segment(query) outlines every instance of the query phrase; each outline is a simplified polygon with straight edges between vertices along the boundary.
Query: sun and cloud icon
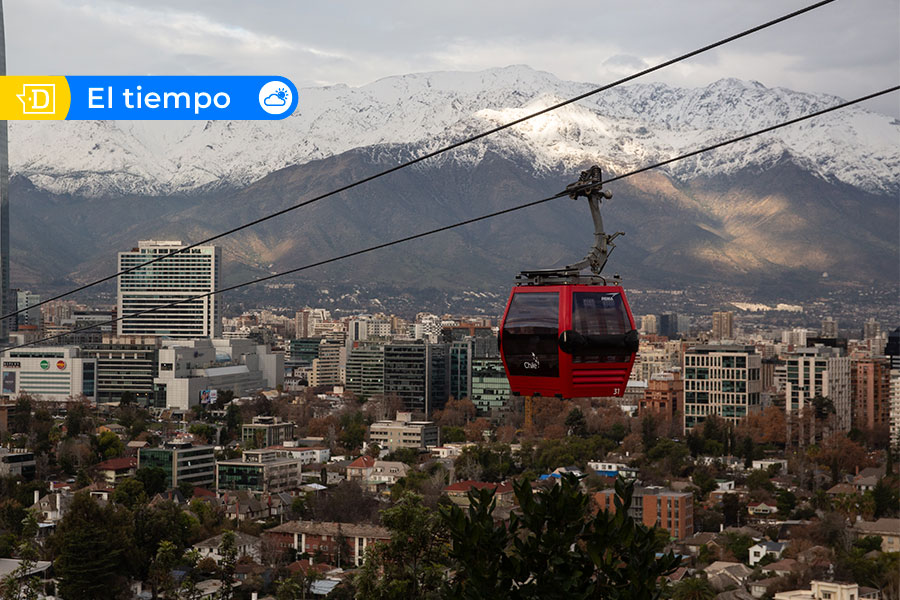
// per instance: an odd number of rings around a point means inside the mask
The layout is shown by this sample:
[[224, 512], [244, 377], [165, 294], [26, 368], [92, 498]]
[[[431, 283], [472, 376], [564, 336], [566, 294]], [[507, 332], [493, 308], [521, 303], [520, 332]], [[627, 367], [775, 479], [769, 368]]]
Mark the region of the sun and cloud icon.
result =
[[259, 101], [262, 108], [269, 114], [281, 114], [288, 110], [292, 104], [291, 93], [281, 81], [272, 81], [262, 86], [259, 95]]
[[287, 103], [290, 96], [289, 92], [284, 88], [279, 88], [276, 92], [265, 97], [263, 102], [265, 106], [285, 106]]

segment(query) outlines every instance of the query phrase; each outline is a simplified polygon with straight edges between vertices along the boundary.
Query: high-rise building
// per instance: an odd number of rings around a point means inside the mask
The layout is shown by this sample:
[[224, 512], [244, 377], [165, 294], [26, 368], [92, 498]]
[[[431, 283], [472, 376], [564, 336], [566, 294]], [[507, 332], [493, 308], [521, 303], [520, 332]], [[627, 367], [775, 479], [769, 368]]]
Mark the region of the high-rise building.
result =
[[711, 415], [716, 415], [733, 423], [737, 423], [760, 406], [761, 378], [761, 358], [752, 346], [726, 345], [700, 345], [688, 349], [684, 355], [684, 427], [687, 432]]
[[897, 327], [888, 334], [887, 338], [887, 342], [884, 347], [883, 354], [888, 357], [889, 364], [891, 369], [900, 369], [900, 327]]
[[[221, 304], [217, 295], [211, 295], [194, 299], [189, 299], [218, 289], [220, 280], [221, 249], [215, 246], [199, 246], [122, 275], [118, 279], [118, 314], [121, 318], [117, 326], [117, 335], [153, 335], [179, 338], [222, 337]], [[159, 257], [171, 254], [185, 246], [179, 241], [149, 241], [140, 241], [138, 246], [118, 255], [118, 270], [122, 271]], [[180, 304], [163, 308], [147, 314], [128, 316], [147, 310], [165, 306], [178, 300]]]
[[885, 357], [851, 359], [851, 386], [853, 397], [851, 425], [856, 429], [872, 429], [889, 425], [890, 405], [890, 367], [888, 361]]
[[712, 324], [711, 339], [718, 340], [734, 340], [733, 321], [734, 313], [731, 311], [715, 311], [712, 316]]
[[891, 444], [895, 452], [900, 448], [900, 369], [892, 369], [890, 373], [890, 436]]
[[367, 398], [384, 393], [384, 349], [382, 345], [367, 345], [351, 349], [347, 357], [346, 368], [345, 385], [348, 390], [363, 398]]
[[335, 386], [344, 384], [347, 359], [347, 349], [342, 341], [335, 341], [323, 340], [320, 344], [318, 357], [312, 361], [312, 374], [310, 382], [310, 386]]
[[16, 317], [16, 329], [20, 329], [23, 327], [34, 327], [38, 329], [42, 329], [42, 317], [40, 307], [36, 305], [41, 303], [41, 296], [33, 293], [27, 290], [16, 290], [16, 310], [21, 312]]
[[472, 366], [474, 339], [470, 337], [463, 340], [453, 341], [450, 346], [450, 369], [449, 373], [450, 379], [449, 383], [450, 387], [449, 394], [457, 399], [470, 398], [472, 393]]
[[[0, 121], [0, 316], [9, 313], [10, 303], [9, 242], [9, 206], [8, 189], [9, 177], [8, 154], [8, 134], [7, 121]], [[0, 76], [6, 76], [5, 49], [5, 34], [3, 22], [2, 3], [0, 3]], [[6, 319], [0, 319], [0, 344], [5, 344], [8, 340], [8, 324]]]
[[832, 317], [826, 317], [822, 320], [821, 333], [821, 338], [838, 338], [838, 325], [836, 320]]
[[881, 326], [879, 322], [873, 317], [867, 320], [864, 324], [863, 333], [863, 339], [868, 340], [878, 338], [881, 334]]
[[644, 315], [641, 319], [641, 333], [646, 334], [658, 334], [658, 323], [656, 315], [650, 314], [648, 315]]
[[850, 367], [850, 357], [840, 356], [840, 349], [820, 346], [811, 348], [801, 348], [787, 356], [785, 391], [786, 413], [802, 415], [806, 410], [812, 410], [812, 402], [815, 397], [820, 396], [829, 399], [834, 407], [838, 430], [847, 431], [851, 428], [852, 401]]

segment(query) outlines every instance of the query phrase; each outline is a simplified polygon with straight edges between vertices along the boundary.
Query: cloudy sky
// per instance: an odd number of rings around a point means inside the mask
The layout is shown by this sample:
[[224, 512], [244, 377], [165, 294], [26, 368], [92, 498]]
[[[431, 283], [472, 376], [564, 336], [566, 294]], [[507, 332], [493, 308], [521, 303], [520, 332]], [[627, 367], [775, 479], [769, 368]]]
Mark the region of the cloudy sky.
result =
[[[659, 0], [624, 3], [599, 2], [467, 1], [299, 2], [292, 0], [4, 0], [8, 74], [276, 74], [288, 76], [300, 87], [345, 83], [356, 87], [390, 75], [437, 70], [474, 70], [525, 63], [565, 79], [605, 83], [812, 3], [812, 0]], [[725, 76], [811, 92], [826, 92], [850, 99], [900, 82], [900, 3], [896, 0], [839, 0], [813, 12], [652, 75], [650, 80], [688, 87], [702, 86]], [[894, 94], [868, 103], [869, 109], [900, 116], [900, 95]]]

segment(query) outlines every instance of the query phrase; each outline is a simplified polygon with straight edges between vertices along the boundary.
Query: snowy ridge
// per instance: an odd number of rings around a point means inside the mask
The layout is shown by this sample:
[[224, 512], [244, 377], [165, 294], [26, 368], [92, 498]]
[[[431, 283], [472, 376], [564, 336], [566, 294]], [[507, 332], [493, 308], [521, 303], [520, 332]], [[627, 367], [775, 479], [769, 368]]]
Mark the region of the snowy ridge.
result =
[[[339, 154], [353, 148], [400, 144], [415, 147], [416, 153], [435, 149], [594, 88], [594, 84], [569, 82], [521, 65], [473, 73], [443, 72], [390, 77], [356, 89], [341, 85], [300, 90], [299, 110], [285, 121], [131, 122], [10, 122], [9, 151], [11, 173], [28, 178], [36, 187], [55, 193], [94, 196], [126, 194], [173, 195], [220, 188], [245, 186], [279, 169]], [[837, 97], [802, 93], [728, 78], [699, 89], [679, 89], [660, 84], [640, 84], [614, 88], [454, 151], [446, 160], [477, 161], [489, 150], [507, 156], [525, 157], [540, 172], [581, 165], [586, 161], [598, 162], [622, 172], [837, 104]], [[841, 182], [873, 193], [894, 194], [900, 190], [900, 121], [855, 106], [669, 166], [669, 173], [680, 179], [731, 173], [747, 168], [762, 168], [786, 157], [822, 179]]]

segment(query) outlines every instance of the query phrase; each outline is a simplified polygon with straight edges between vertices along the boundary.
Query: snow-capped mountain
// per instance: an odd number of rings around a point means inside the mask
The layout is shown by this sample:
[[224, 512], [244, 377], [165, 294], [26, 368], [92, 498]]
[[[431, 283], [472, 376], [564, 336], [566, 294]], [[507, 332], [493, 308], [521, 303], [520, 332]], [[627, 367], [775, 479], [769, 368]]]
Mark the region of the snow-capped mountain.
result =
[[[341, 85], [300, 90], [299, 110], [284, 121], [130, 122], [10, 122], [9, 151], [11, 174], [23, 176], [41, 191], [92, 197], [128, 194], [163, 196], [246, 186], [279, 169], [337, 155], [355, 148], [402, 144], [419, 153], [435, 149], [590, 90], [596, 84], [569, 82], [521, 65], [473, 73], [443, 72], [390, 77], [356, 89]], [[595, 161], [620, 173], [837, 104], [840, 99], [729, 79], [698, 89], [679, 89], [656, 83], [618, 87], [528, 121], [437, 159], [472, 165], [488, 153], [529, 161], [538, 172], [557, 172]], [[900, 189], [900, 121], [855, 106], [669, 166], [668, 173], [679, 180], [731, 174], [788, 160], [822, 180], [843, 183], [874, 194], [896, 194]]]

